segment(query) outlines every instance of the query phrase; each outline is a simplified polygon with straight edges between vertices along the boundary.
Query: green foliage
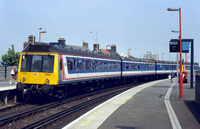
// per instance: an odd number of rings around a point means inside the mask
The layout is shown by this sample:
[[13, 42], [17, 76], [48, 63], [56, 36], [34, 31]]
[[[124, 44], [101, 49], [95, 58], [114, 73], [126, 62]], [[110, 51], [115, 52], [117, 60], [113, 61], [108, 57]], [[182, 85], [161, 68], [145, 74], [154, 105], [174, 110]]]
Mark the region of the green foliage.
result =
[[14, 45], [11, 45], [12, 48], [11, 49], [9, 48], [7, 52], [7, 54], [2, 55], [2, 60], [1, 64], [4, 66], [15, 66], [13, 65], [18, 66], [20, 54], [19, 52], [15, 52], [14, 47]]

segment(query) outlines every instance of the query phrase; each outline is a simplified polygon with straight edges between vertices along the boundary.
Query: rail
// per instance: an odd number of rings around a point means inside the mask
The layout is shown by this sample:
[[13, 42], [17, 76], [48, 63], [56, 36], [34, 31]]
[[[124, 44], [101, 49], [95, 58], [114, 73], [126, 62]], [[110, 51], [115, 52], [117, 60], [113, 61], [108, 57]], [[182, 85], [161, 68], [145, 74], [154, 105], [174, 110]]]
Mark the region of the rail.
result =
[[[25, 110], [18, 110], [17, 112], [9, 113], [9, 115], [6, 115], [0, 116], [0, 126], [2, 126], [6, 124], [11, 123], [15, 121], [20, 119], [25, 118], [32, 115], [33, 114], [39, 113], [44, 111], [58, 106], [61, 105], [85, 98], [92, 96], [96, 94], [100, 94], [104, 92], [108, 92], [109, 94], [102, 96], [95, 100], [87, 101], [87, 104], [89, 106], [88, 102], [89, 103], [95, 103], [95, 101], [103, 101], [102, 98], [106, 99], [106, 97], [111, 97], [132, 87], [137, 86], [137, 84], [135, 85], [125, 85], [117, 87], [109, 88], [110, 89], [105, 89], [93, 92], [91, 92], [81, 95], [73, 97], [63, 100], [57, 101], [52, 103], [48, 103], [43, 105], [37, 106], [32, 107]], [[68, 110], [72, 110], [72, 108], [66, 110], [68, 111], [64, 111], [65, 113], [61, 112], [63, 113], [59, 113], [60, 115], [55, 115], [57, 114], [57, 113], [53, 116], [50, 117], [52, 118], [43, 118], [43, 119], [31, 124], [21, 128], [32, 128], [34, 125], [34, 127], [43, 126], [44, 123], [46, 123], [45, 125], [49, 123], [50, 119], [58, 119], [57, 117], [61, 116], [61, 115], [62, 114], [67, 114], [70, 112], [74, 113], [73, 112]], [[79, 105], [75, 106], [73, 108], [74, 112], [75, 111], [83, 108], [83, 106]], [[13, 107], [6, 109], [1, 109], [4, 110], [12, 110]], [[113, 92], [112, 91], [112, 96], [109, 95], [111, 95], [109, 92], [114, 90], [118, 90]], [[85, 102], [81, 104], [84, 105], [86, 104]], [[40, 121], [43, 121], [42, 125], [40, 122]], [[44, 122], [44, 121], [48, 121], [46, 122], [48, 123]], [[80, 108], [81, 106], [82, 108]], [[46, 120], [47, 119], [49, 120]]]
[[26, 126], [21, 128], [22, 129], [30, 129], [35, 128], [33, 129], [41, 128], [45, 126], [62, 118], [69, 115], [74, 113], [85, 108], [97, 103], [108, 99], [115, 96], [125, 90], [120, 90], [122, 91], [119, 91], [112, 93], [107, 94], [103, 96], [101, 96], [97, 98], [82, 103], [72, 107], [59, 112], [50, 116], [37, 121], [31, 124], [27, 125]]

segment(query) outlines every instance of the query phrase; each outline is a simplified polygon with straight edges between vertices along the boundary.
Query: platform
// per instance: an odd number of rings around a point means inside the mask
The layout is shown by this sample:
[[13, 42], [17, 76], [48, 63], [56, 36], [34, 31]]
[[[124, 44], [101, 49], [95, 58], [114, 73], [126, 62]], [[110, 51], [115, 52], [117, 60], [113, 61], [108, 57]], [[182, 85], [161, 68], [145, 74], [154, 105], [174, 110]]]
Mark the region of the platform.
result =
[[16, 86], [13, 82], [12, 86], [10, 83], [9, 85], [10, 81], [6, 80], [7, 81], [0, 81], [0, 92], [3, 91], [9, 90], [13, 90], [16, 89]]
[[161, 129], [170, 129], [174, 128], [181, 129], [179, 128], [188, 129], [199, 129], [200, 127], [199, 123], [200, 121], [200, 111], [198, 111], [200, 107], [196, 105], [195, 101], [195, 90], [190, 88], [189, 83], [184, 84], [183, 95], [183, 99], [177, 98], [177, 90], [176, 83], [172, 83], [167, 79], [161, 80], [152, 82], [138, 86], [127, 91], [105, 102], [77, 119], [64, 127], [63, 129], [104, 129]]

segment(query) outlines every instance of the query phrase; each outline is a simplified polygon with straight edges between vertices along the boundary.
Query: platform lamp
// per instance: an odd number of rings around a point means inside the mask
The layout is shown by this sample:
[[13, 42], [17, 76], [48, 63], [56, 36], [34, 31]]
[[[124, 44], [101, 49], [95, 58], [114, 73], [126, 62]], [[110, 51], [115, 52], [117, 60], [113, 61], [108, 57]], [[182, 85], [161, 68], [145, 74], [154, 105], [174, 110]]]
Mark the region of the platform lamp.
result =
[[98, 44], [98, 31], [93, 31], [88, 33], [96, 33], [96, 39]]
[[107, 47], [112, 45], [106, 45], [106, 56], [107, 54]]
[[179, 11], [179, 30], [180, 28], [179, 32], [180, 36], [179, 35], [180, 41], [180, 81], [179, 85], [180, 93], [180, 98], [183, 98], [183, 81], [182, 66], [182, 40], [181, 25], [181, 8], [176, 9], [178, 8], [168, 8], [167, 11]]
[[[41, 33], [48, 33], [45, 31], [40, 31], [39, 33], [39, 46], [41, 43]], [[41, 28], [39, 28], [39, 30], [43, 29]]]
[[128, 56], [129, 58], [129, 51], [132, 49], [128, 49], [127, 57]]
[[162, 62], [163, 60], [163, 55], [165, 55], [165, 53], [162, 53]]

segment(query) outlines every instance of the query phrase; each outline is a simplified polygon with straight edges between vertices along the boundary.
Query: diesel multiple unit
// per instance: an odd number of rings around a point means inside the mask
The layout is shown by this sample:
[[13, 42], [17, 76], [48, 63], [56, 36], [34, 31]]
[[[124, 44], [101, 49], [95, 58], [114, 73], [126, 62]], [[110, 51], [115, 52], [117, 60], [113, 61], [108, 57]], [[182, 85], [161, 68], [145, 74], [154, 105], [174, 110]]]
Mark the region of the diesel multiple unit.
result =
[[147, 79], [153, 79], [167, 77], [171, 71], [176, 71], [176, 63], [172, 62], [158, 62], [150, 60], [144, 60], [135, 58], [121, 57], [117, 54], [111, 55], [106, 55], [101, 53], [97, 53], [66, 48], [56, 46], [46, 45], [30, 45], [21, 52], [18, 73], [18, 79], [17, 88], [21, 93], [26, 94], [36, 94], [48, 96], [53, 96], [58, 98], [62, 98], [79, 91], [91, 90], [103, 88], [109, 86], [113, 86], [122, 83], [132, 82], [136, 80]]

